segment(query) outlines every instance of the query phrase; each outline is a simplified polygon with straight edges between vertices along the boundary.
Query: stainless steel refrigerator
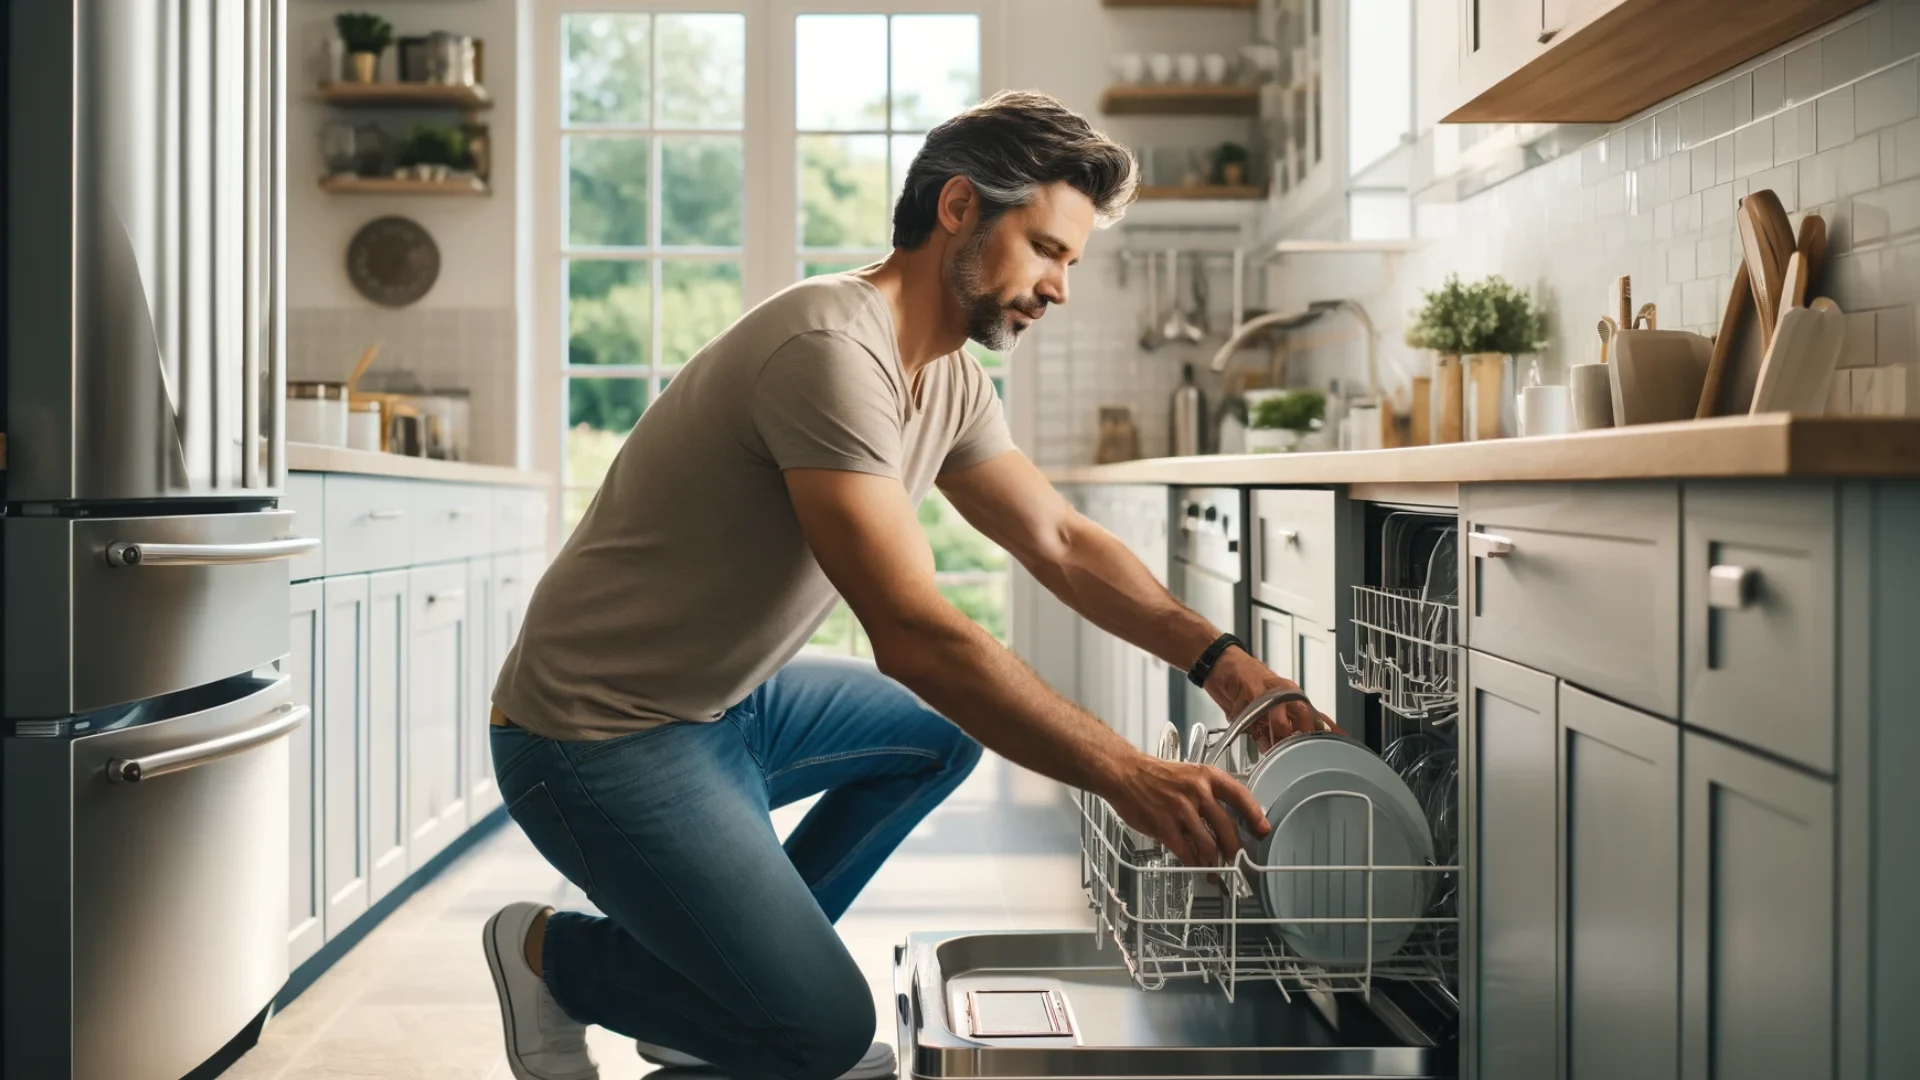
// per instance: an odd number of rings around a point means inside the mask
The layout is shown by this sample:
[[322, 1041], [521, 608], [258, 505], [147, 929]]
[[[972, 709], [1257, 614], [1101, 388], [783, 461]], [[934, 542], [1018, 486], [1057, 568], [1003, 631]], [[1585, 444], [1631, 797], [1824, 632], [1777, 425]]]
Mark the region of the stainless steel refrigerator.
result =
[[0, 1075], [36, 1080], [178, 1080], [264, 1016], [286, 973], [289, 734], [308, 719], [279, 668], [288, 644], [288, 559], [318, 545], [290, 534], [291, 515], [277, 509], [282, 482], [284, 0], [11, 0], [6, 18], [5, 515], [0, 525], [4, 567], [4, 729], [0, 733], [0, 967]]

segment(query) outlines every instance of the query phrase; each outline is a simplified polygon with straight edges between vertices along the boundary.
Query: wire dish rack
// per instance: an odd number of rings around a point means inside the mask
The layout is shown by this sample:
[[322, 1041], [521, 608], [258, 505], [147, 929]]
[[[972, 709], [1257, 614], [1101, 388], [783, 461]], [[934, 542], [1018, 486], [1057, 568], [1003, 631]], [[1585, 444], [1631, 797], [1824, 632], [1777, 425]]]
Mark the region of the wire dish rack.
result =
[[[1359, 791], [1330, 790], [1319, 793], [1291, 809], [1275, 830], [1316, 799], [1357, 799], [1366, 802], [1365, 860], [1352, 865], [1261, 865], [1244, 846], [1229, 866], [1185, 867], [1162, 845], [1130, 828], [1103, 798], [1081, 792], [1082, 881], [1100, 928], [1117, 946], [1136, 985], [1152, 991], [1177, 978], [1214, 982], [1231, 1001], [1242, 982], [1272, 980], [1288, 1000], [1298, 991], [1370, 993], [1377, 980], [1423, 981], [1449, 986], [1457, 970], [1458, 936], [1451, 886], [1457, 865], [1386, 865], [1375, 858], [1373, 799]], [[1259, 898], [1263, 895], [1306, 896], [1321, 904], [1363, 897], [1359, 915], [1314, 917], [1270, 915]], [[1416, 883], [1425, 903], [1421, 916], [1391, 916], [1376, 913], [1376, 895]], [[1304, 694], [1269, 694], [1244, 711], [1208, 756], [1217, 762], [1264, 707]], [[1329, 934], [1346, 944], [1337, 963], [1311, 958], [1288, 942], [1326, 942]], [[1330, 839], [1320, 850], [1339, 850]]]
[[1426, 599], [1422, 588], [1385, 588], [1355, 585], [1353, 591], [1354, 659], [1341, 658], [1353, 689], [1377, 695], [1382, 708], [1405, 719], [1449, 723], [1457, 707], [1457, 675], [1459, 660], [1457, 602]]

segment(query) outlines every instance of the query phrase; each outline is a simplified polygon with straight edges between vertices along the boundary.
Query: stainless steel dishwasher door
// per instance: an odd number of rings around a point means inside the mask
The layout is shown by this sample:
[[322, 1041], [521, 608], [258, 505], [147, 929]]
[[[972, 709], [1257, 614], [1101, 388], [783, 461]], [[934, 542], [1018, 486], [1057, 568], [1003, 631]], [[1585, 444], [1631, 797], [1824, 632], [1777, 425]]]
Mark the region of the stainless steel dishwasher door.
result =
[[[1326, 1014], [1301, 991], [1289, 1002], [1274, 984], [1244, 983], [1230, 1002], [1215, 985], [1196, 980], [1171, 982], [1155, 991], [1136, 988], [1115, 946], [1084, 930], [964, 934], [914, 934], [896, 951], [894, 986], [903, 1080], [1080, 1078], [1197, 1077], [1225, 1078], [1450, 1077], [1451, 1058], [1379, 992], [1371, 1009], [1357, 994], [1331, 994]], [[1049, 991], [1064, 1007], [1069, 1034], [976, 1036], [968, 1011], [969, 994], [984, 991]]]

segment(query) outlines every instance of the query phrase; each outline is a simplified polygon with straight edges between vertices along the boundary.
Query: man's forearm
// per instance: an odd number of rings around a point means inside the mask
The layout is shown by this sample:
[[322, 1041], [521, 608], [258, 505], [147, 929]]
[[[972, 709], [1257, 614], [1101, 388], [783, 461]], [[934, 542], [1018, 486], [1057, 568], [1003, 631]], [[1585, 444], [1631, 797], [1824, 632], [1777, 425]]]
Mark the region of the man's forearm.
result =
[[1065, 553], [1054, 562], [1028, 568], [1046, 588], [1097, 626], [1155, 655], [1175, 668], [1188, 669], [1223, 630], [1177, 602], [1135, 555], [1113, 535], [1082, 518], [1068, 532]]

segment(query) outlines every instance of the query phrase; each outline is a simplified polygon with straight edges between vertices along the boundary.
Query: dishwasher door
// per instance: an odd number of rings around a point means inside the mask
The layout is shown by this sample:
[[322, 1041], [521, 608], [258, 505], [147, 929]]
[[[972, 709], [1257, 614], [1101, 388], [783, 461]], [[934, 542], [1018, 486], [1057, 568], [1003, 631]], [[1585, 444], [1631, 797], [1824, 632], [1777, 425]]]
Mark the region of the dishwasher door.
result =
[[1075, 1078], [1204, 1077], [1226, 1078], [1452, 1077], [1455, 1053], [1432, 1038], [1379, 987], [1368, 1001], [1356, 993], [1311, 996], [1297, 989], [1288, 1000], [1276, 983], [1242, 983], [1231, 1002], [1214, 983], [1178, 979], [1150, 992], [1136, 987], [1116, 947], [1090, 931], [1079, 930], [958, 934], [913, 934], [896, 950], [894, 985], [902, 1080]]

